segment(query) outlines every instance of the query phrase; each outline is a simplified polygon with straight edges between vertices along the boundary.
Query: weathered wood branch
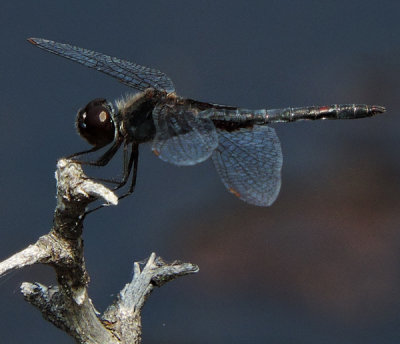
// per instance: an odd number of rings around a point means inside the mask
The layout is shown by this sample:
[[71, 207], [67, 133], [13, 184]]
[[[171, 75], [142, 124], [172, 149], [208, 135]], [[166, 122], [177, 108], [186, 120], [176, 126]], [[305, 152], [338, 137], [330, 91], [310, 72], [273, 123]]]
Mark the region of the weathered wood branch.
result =
[[86, 208], [90, 203], [99, 198], [104, 199], [106, 203], [115, 205], [119, 202], [117, 196], [104, 186], [89, 179], [84, 175], [80, 165], [66, 159], [62, 159], [58, 162], [56, 175], [57, 183], [57, 204], [54, 216], [53, 226], [49, 234], [40, 237], [38, 241], [0, 263], [0, 277], [12, 270], [39, 263], [51, 265], [55, 269], [58, 286], [45, 286], [39, 283], [24, 282], [21, 286], [21, 290], [26, 300], [39, 309], [44, 318], [68, 333], [79, 343], [101, 344], [108, 343], [141, 343], [141, 310], [147, 298], [154, 289], [178, 277], [197, 272], [198, 268], [195, 264], [178, 262], [166, 263], [153, 252], [142, 270], [138, 262], [134, 264], [134, 275], [132, 281], [125, 286], [114, 302], [102, 315], [97, 312], [88, 295], [87, 289], [89, 282], [89, 276], [85, 268], [82, 234]]

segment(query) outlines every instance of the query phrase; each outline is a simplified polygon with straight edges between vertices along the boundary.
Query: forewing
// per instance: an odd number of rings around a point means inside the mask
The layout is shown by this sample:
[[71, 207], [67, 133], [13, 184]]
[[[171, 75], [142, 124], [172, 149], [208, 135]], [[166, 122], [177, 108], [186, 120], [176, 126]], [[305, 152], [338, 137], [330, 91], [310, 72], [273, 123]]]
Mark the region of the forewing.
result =
[[156, 129], [156, 134], [153, 142], [152, 149], [155, 154], [164, 161], [177, 165], [185, 166], [192, 165], [202, 162], [209, 158], [218, 145], [218, 138], [214, 124], [207, 116], [201, 116], [202, 112], [198, 113], [197, 110], [184, 106], [163, 104], [155, 107], [153, 111], [153, 118]]
[[279, 193], [281, 182], [282, 153], [280, 143], [274, 129], [267, 126], [255, 126], [251, 128], [244, 128], [230, 132], [223, 130], [218, 130], [219, 145], [212, 155], [213, 162], [226, 188], [232, 193], [241, 199], [251, 204], [262, 206], [269, 206], [275, 201]]
[[142, 91], [150, 87], [159, 90], [164, 90], [168, 92], [174, 92], [174, 86], [170, 78], [166, 75], [158, 70], [152, 69], [124, 60], [97, 52], [67, 44], [55, 42], [50, 40], [38, 38], [30, 38], [28, 41], [40, 48], [55, 54], [66, 58], [109, 75], [117, 79], [123, 83], [138, 90]]

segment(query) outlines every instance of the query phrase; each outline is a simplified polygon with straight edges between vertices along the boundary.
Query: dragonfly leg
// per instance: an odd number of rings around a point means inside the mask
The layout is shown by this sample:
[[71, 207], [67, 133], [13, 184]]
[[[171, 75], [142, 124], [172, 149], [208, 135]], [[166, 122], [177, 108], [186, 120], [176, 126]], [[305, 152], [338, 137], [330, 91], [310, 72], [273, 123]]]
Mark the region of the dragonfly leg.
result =
[[[131, 183], [129, 190], [125, 193], [118, 197], [119, 200], [124, 198], [133, 193], [136, 183], [137, 171], [139, 151], [137, 143], [133, 143], [131, 149], [128, 161], [128, 151], [127, 146], [124, 146], [124, 168], [123, 177], [121, 181], [110, 180], [104, 179], [95, 179], [97, 180], [112, 183], [119, 184], [113, 190], [117, 190], [124, 186], [128, 180], [133, 166], [133, 173]], [[106, 206], [108, 206], [103, 204], [96, 207], [85, 212], [85, 216], [88, 214]]]
[[128, 179], [133, 166], [133, 171], [130, 188], [129, 189], [126, 193], [120, 196], [119, 195], [119, 200], [124, 198], [133, 193], [135, 188], [137, 175], [138, 163], [139, 152], [138, 145], [137, 143], [133, 143], [131, 153], [128, 164], [127, 165], [124, 172], [124, 176], [122, 182], [124, 183], [120, 186], [124, 186]]
[[101, 156], [95, 161], [83, 162], [86, 164], [88, 164], [94, 166], [104, 166], [108, 164], [108, 163], [116, 153], [120, 147], [122, 143], [122, 140], [118, 140], [114, 142], [114, 144]]
[[[90, 161], [80, 160], [75, 157], [79, 157], [78, 156], [91, 153], [103, 148], [102, 146], [98, 147], [98, 146], [94, 147], [91, 149], [72, 154], [66, 157], [66, 159], [70, 159], [76, 163], [83, 165], [99, 166], [103, 166], [107, 164], [112, 158], [118, 150], [123, 140], [118, 140], [98, 159], [95, 161]], [[121, 184], [121, 182], [110, 179], [91, 177], [87, 177], [83, 179], [88, 179], [115, 184]]]
[[[105, 166], [112, 158], [115, 155], [122, 143], [122, 140], [117, 140], [101, 157], [94, 161], [87, 161], [75, 159], [72, 159], [73, 161], [82, 165], [99, 166]], [[115, 184], [121, 184], [121, 182], [110, 179], [91, 177], [86, 177], [88, 179]], [[97, 151], [99, 149], [103, 147], [95, 147], [89, 150], [76, 153], [68, 157], [69, 159], [77, 156]]]
[[[138, 150], [138, 145], [136, 144], [132, 144], [131, 150], [130, 154], [129, 154], [128, 145], [126, 144], [124, 145], [123, 162], [123, 174], [122, 179], [118, 181], [117, 180], [101, 179], [98, 180], [116, 184], [118, 185], [112, 190], [117, 190], [124, 186], [128, 180], [132, 169], [132, 166], [135, 160], [137, 163], [137, 151], [136, 153], [134, 152]], [[129, 155], [129, 159], [128, 160], [128, 155]], [[136, 156], [136, 161], [135, 159]], [[136, 167], [136, 162], [135, 165]]]
[[[123, 160], [123, 175], [121, 180], [110, 179], [104, 178], [95, 178], [91, 177], [88, 179], [109, 183], [115, 184], [118, 185], [114, 187], [113, 190], [117, 190], [124, 186], [128, 180], [129, 178], [130, 173], [132, 169], [132, 166], [135, 160], [135, 156], [137, 156], [137, 153], [134, 153], [135, 149], [138, 150], [138, 146], [137, 144], [133, 144], [131, 149], [131, 153], [129, 154], [128, 145], [124, 145]], [[128, 155], [129, 155], [129, 159], [128, 160]], [[133, 147], [135, 146], [136, 148]]]
[[69, 156], [67, 156], [67, 159], [70, 159], [77, 163], [84, 165], [99, 166], [104, 166], [108, 164], [108, 163], [116, 153], [121, 145], [123, 140], [121, 139], [117, 139], [113, 144], [105, 153], [96, 160], [94, 161], [87, 161], [76, 159], [74, 159], [75, 157], [86, 154], [94, 152], [104, 147], [92, 147], [94, 148], [88, 150], [75, 153]]
[[66, 157], [66, 159], [74, 160], [75, 161], [79, 163], [82, 162], [79, 160], [74, 158], [78, 156], [91, 153], [96, 151], [102, 148], [103, 147], [97, 147], [98, 146], [91, 148], [91, 149], [75, 153]]

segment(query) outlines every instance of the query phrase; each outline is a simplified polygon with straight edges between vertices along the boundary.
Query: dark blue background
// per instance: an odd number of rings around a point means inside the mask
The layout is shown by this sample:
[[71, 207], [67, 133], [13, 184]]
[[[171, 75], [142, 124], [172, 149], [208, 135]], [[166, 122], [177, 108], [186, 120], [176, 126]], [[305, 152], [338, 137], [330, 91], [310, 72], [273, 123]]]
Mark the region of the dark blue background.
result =
[[[155, 291], [146, 305], [143, 316], [144, 343], [364, 343], [398, 343], [400, 336], [400, 218], [399, 176], [400, 6], [398, 1], [38, 1], [3, 0], [0, 9], [1, 47], [0, 204], [1, 220], [0, 259], [5, 258], [33, 242], [50, 229], [55, 201], [55, 166], [57, 158], [88, 147], [75, 134], [74, 119], [77, 109], [96, 97], [116, 98], [132, 90], [106, 76], [34, 48], [25, 41], [29, 37], [43, 37], [96, 50], [162, 70], [172, 78], [179, 94], [200, 100], [252, 108], [321, 105], [337, 103], [367, 103], [387, 106], [389, 112], [376, 118], [353, 121], [321, 121], [275, 125], [284, 154], [281, 194], [271, 208], [258, 208], [245, 204], [226, 192], [210, 161], [195, 167], [180, 168], [164, 163], [151, 154], [149, 145], [142, 147], [136, 193], [114, 208], [103, 209], [87, 219], [84, 233], [87, 265], [91, 278], [90, 295], [98, 309], [103, 310], [131, 277], [133, 261], [145, 259], [153, 250], [168, 260], [179, 259], [199, 264], [201, 269], [198, 275], [181, 279]], [[37, 281], [48, 284], [55, 283], [52, 268], [36, 266], [13, 273], [0, 280], [0, 343], [73, 343], [71, 338], [42, 319], [39, 312], [23, 300], [18, 288], [22, 281]], [[112, 176], [121, 170], [117, 159], [106, 172]]]

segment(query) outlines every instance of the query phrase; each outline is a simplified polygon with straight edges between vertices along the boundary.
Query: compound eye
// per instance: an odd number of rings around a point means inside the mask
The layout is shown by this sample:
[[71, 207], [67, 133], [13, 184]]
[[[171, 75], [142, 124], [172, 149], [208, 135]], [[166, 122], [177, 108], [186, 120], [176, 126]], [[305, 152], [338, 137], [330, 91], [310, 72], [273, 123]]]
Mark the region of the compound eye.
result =
[[76, 125], [79, 135], [82, 137], [92, 145], [98, 147], [104, 146], [110, 143], [114, 140], [115, 128], [111, 114], [112, 110], [105, 99], [95, 99], [88, 103], [85, 108], [79, 110], [76, 120]]

